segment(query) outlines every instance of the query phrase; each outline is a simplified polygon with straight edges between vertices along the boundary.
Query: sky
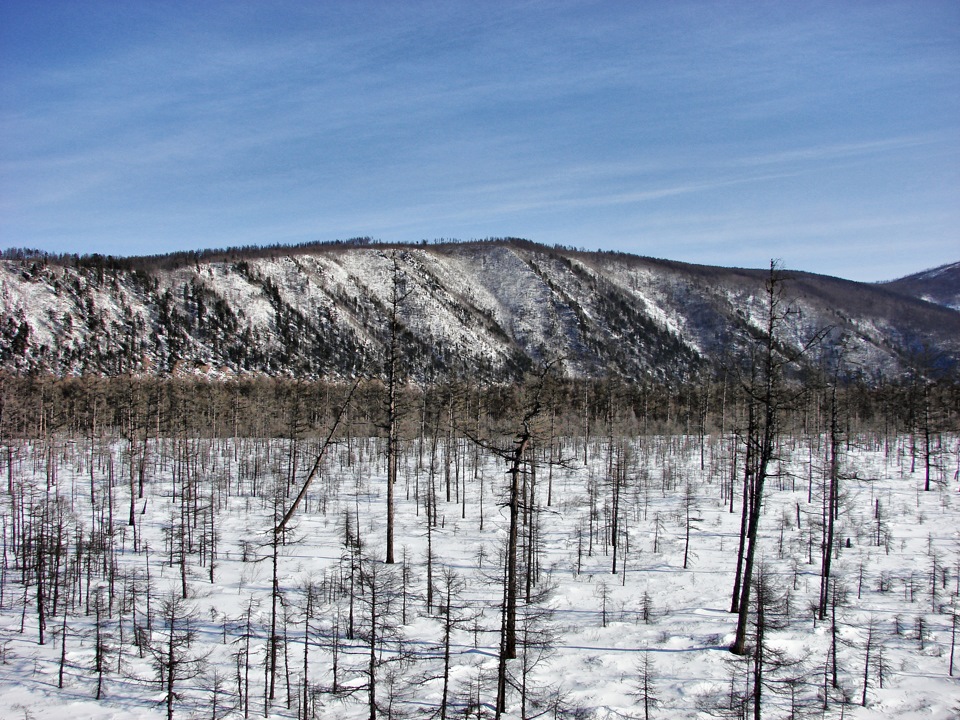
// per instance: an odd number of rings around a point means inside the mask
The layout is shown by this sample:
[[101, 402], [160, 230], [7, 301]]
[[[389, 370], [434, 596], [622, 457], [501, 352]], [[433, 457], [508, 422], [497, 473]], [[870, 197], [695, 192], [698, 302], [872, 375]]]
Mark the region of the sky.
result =
[[53, 252], [134, 255], [216, 247], [323, 241], [367, 236], [387, 242], [515, 236], [551, 245], [618, 251], [704, 264], [765, 268], [774, 257], [786, 267], [871, 282], [890, 279], [960, 259], [960, 3], [955, 0], [779, 2], [569, 0], [369, 1], [0, 0], [0, 248], [29, 247]]

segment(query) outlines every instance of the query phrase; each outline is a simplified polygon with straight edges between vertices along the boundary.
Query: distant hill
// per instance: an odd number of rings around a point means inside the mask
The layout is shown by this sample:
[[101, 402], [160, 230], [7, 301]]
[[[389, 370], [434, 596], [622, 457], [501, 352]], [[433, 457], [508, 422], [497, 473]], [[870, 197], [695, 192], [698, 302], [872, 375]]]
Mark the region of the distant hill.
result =
[[[545, 361], [559, 359], [567, 376], [600, 377], [608, 374], [670, 382], [700, 371], [717, 371], [763, 330], [765, 270], [706, 267], [618, 253], [584, 252], [513, 239], [411, 246], [375, 244], [364, 239], [338, 244], [183, 253], [145, 258], [57, 257], [9, 250], [0, 261], [0, 367], [15, 372], [46, 371], [58, 374], [207, 374], [224, 378], [239, 374], [342, 378], [361, 372], [380, 373], [389, 340], [389, 317], [396, 288], [406, 374], [421, 380], [458, 376], [506, 381]], [[907, 282], [921, 284], [932, 298], [939, 276], [929, 273], [882, 285], [866, 284], [802, 272], [788, 272], [787, 294], [792, 308], [782, 340], [797, 348], [821, 328], [832, 327], [831, 342], [844, 338], [848, 366], [870, 377], [892, 377], [919, 362], [950, 369], [960, 356], [960, 313], [909, 296]], [[958, 264], [939, 271], [956, 279]]]
[[882, 284], [887, 288], [896, 292], [918, 298], [956, 310], [960, 312], [960, 262], [956, 262], [914, 274]]

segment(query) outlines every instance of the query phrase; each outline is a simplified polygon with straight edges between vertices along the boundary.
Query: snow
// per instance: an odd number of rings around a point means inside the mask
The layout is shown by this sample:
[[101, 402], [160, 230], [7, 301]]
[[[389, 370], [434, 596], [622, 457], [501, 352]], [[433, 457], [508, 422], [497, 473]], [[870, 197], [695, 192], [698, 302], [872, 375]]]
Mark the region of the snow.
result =
[[[200, 277], [215, 287], [218, 294], [230, 303], [231, 307], [242, 309], [246, 320], [250, 327], [267, 329], [273, 324], [275, 313], [269, 302], [263, 294], [262, 288], [234, 269], [233, 264], [219, 262], [207, 264], [207, 278]], [[191, 269], [184, 269], [168, 279], [169, 285], [174, 292], [196, 275]]]
[[[727, 651], [736, 623], [729, 611], [739, 520], [720, 493], [729, 471], [729, 441], [708, 437], [703, 471], [697, 437], [626, 438], [631, 456], [623, 515], [629, 529], [626, 573], [610, 574], [611, 550], [596, 539], [591, 557], [584, 546], [579, 574], [577, 525], [588, 521], [587, 486], [605, 479], [607, 448], [600, 440], [590, 443], [588, 464], [553, 468], [553, 506], [545, 508], [545, 467], [539, 473], [543, 581], [557, 586], [551, 604], [558, 642], [550, 659], [532, 672], [537, 685], [559, 685], [570, 704], [588, 708], [597, 718], [637, 716], [636, 667], [645, 652], [653, 664], [657, 717], [706, 718], [702, 708], [728, 691], [733, 656]], [[840, 685], [855, 704], [843, 708], [844, 716], [864, 720], [896, 716], [904, 720], [954, 718], [960, 705], [960, 683], [948, 676], [951, 606], [956, 607], [960, 510], [957, 437], [943, 437], [933, 491], [923, 492], [922, 462], [915, 463], [910, 438], [853, 437], [844, 458], [844, 502], [837, 533], [851, 544], [841, 548], [833, 569], [849, 590], [849, 602], [838, 608]], [[196, 555], [188, 558], [190, 599], [200, 618], [196, 649], [226, 676], [223, 704], [234, 690], [240, 619], [252, 602], [254, 626], [251, 715], [264, 716], [262, 664], [270, 603], [269, 537], [273, 514], [264, 490], [287, 477], [289, 448], [283, 441], [192, 440], [189, 447], [202, 464], [202, 497], [216, 488], [222, 494], [214, 583]], [[95, 620], [81, 610], [69, 616], [64, 689], [57, 689], [62, 616], [48, 618], [46, 645], [38, 645], [32, 586], [25, 593], [8, 555], [0, 614], [0, 717], [95, 719], [166, 716], [147, 656], [141, 659], [126, 637], [122, 655], [114, 612], [103, 700], [95, 701], [92, 636]], [[815, 701], [830, 643], [829, 622], [816, 621], [808, 608], [819, 593], [819, 535], [812, 526], [820, 517], [823, 447], [821, 438], [784, 438], [782, 477], [768, 481], [761, 545], [763, 560], [779, 588], [790, 591], [793, 611], [786, 628], [771, 633], [773, 645], [803, 661], [804, 692]], [[301, 672], [303, 625], [298, 613], [302, 582], [335, 571], [343, 553], [343, 513], [355, 516], [368, 551], [381, 556], [385, 496], [382, 446], [377, 441], [338, 447], [328, 458], [297, 517], [290, 543], [281, 548], [278, 576], [285, 603], [290, 609], [288, 675], [295, 686]], [[474, 479], [470, 451], [462, 454], [466, 506], [446, 502], [441, 487], [433, 541], [439, 565], [454, 568], [469, 580], [465, 602], [483, 613], [476, 644], [470, 626], [453, 631], [452, 686], [458, 693], [496, 666], [499, 591], [497, 553], [507, 518], [501, 505], [505, 467], [495, 457], [483, 456]], [[144, 578], [147, 542], [155, 596], [179, 588], [178, 566], [167, 564], [164, 529], [177, 515], [172, 461], [160, 465], [158, 448], [150, 447], [146, 500], [137, 501], [139, 552], [124, 521], [130, 497], [123, 469], [129, 456], [127, 443], [117, 439], [108, 446], [116, 470], [114, 543], [120, 579]], [[413, 490], [425, 487], [428, 467], [420, 467], [415, 443], [402, 460], [397, 490], [397, 544], [413, 572], [411, 610], [405, 632], [421, 654], [419, 671], [437, 671], [437, 654], [425, 648], [439, 639], [439, 614], [424, 609], [426, 526], [424, 508]], [[88, 443], [59, 438], [53, 447], [60, 464], [48, 491], [44, 447], [31, 443], [18, 450], [13, 466], [34, 504], [45, 496], [62, 498], [72, 525], [90, 530]], [[873, 617], [883, 648], [884, 688], [872, 669], [866, 707], [860, 707], [866, 627]], [[211, 694], [200, 678], [183, 681], [176, 717], [208, 717]], [[414, 684], [397, 706], [413, 711], [440, 701], [438, 681], [418, 681], [412, 669], [405, 679]], [[689, 569], [683, 569], [683, 496], [687, 482], [695, 488], [696, 508]], [[363, 694], [344, 703], [323, 695], [319, 717], [367, 717]], [[311, 676], [316, 683], [330, 683], [330, 650], [318, 642], [311, 650]], [[297, 717], [297, 700], [287, 709], [284, 675], [268, 717]], [[317, 450], [316, 441], [298, 442], [298, 485]], [[764, 718], [787, 717], [787, 699], [766, 694]], [[357, 681], [357, 673], [345, 670], [364, 649], [348, 640], [341, 682]], [[946, 587], [929, 581], [934, 556], [947, 573]], [[564, 455], [582, 457], [582, 437], [563, 440]], [[316, 628], [329, 627], [334, 605], [326, 603], [317, 611]], [[875, 510], [879, 500], [887, 543], [877, 546]], [[102, 492], [107, 463], [100, 457], [93, 468]], [[920, 616], [928, 628], [922, 651], [914, 628]], [[599, 598], [603, 585], [609, 594], [605, 628]], [[249, 471], [259, 464], [259, 493], [255, 497]], [[483, 527], [480, 531], [479, 478], [484, 478]], [[651, 600], [653, 617], [643, 621], [643, 594]], [[11, 521], [9, 500], [2, 511], [9, 543]], [[840, 707], [833, 701], [830, 717], [840, 717]], [[609, 491], [600, 489], [600, 513]], [[513, 702], [506, 717], [520, 717]], [[478, 548], [487, 555], [478, 569]]]
[[912, 279], [925, 280], [931, 280], [946, 274], [954, 273], [960, 270], [960, 262], [948, 264], [926, 271], [924, 271], [908, 277]]
[[[149, 264], [137, 271], [43, 261], [0, 260], [0, 311], [6, 352], [23, 321], [30, 328], [26, 345], [7, 359], [17, 370], [75, 374], [98, 372], [106, 375], [144, 372], [152, 368], [190, 373], [201, 367], [226, 376], [243, 372], [280, 373], [277, 356], [320, 376], [347, 378], [355, 371], [357, 354], [371, 366], [384, 356], [395, 255], [410, 292], [399, 309], [405, 337], [419, 348], [437, 347], [439, 361], [421, 380], [456, 364], [480, 366], [493, 378], [513, 374], [520, 354], [535, 364], [564, 358], [564, 372], [571, 377], [600, 377], [612, 367], [624, 377], [687, 373], [702, 358], [715, 365], [734, 339], [765, 329], [767, 310], [760, 278], [717, 269], [703, 272], [619, 255], [566, 253], [518, 244], [494, 243], [441, 246], [380, 246], [328, 248], [299, 253], [252, 253], [227, 261], [212, 259], [170, 267]], [[924, 309], [876, 303], [875, 289], [827, 284], [803, 297], [788, 297], [792, 310], [779, 334], [798, 349], [820, 330], [830, 326], [849, 335], [846, 356], [871, 372], [898, 372], [919, 330], [933, 346], [953, 357], [956, 341], [947, 328], [927, 331]], [[206, 288], [205, 301], [222, 300], [227, 314], [206, 314], [202, 331], [179, 336], [180, 322], [168, 329], [159, 323], [164, 293], [169, 290], [174, 314], [195, 322], [197, 310], [188, 300], [193, 282]], [[294, 325], [304, 332], [303, 342], [291, 342], [288, 330]]]
[[683, 339], [688, 346], [699, 352], [701, 349], [689, 329], [686, 321], [679, 313], [666, 310], [674, 304], [667, 301], [665, 288], [672, 280], [666, 272], [657, 274], [646, 268], [636, 267], [610, 262], [605, 265], [604, 269], [610, 279], [636, 299], [645, 314], [651, 318], [662, 328]]

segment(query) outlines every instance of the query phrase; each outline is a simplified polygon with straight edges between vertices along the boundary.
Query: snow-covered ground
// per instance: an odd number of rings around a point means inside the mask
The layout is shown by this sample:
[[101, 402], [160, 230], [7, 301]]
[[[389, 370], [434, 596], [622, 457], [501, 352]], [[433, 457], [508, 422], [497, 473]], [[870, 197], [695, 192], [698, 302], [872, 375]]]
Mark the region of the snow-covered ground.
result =
[[[314, 600], [307, 659], [316, 717], [369, 717], [366, 692], [339, 698], [327, 692], [333, 683], [332, 626], [337, 616], [344, 635], [350, 601], [328, 589], [334, 578], [348, 582], [351, 554], [345, 544], [346, 524], [359, 531], [366, 568], [383, 559], [386, 493], [383, 445], [373, 438], [339, 445], [327, 456], [278, 553], [280, 647], [274, 700], [265, 703], [265, 663], [271, 616], [271, 529], [300, 487], [316, 456], [319, 440], [299, 441], [292, 483], [288, 442], [196, 439], [147, 448], [144, 498], [136, 500], [136, 532], [127, 523], [130, 495], [129, 445], [120, 439], [91, 451], [88, 440], [62, 439], [18, 448], [11, 464], [14, 498], [4, 489], [2, 507], [5, 548], [0, 618], [0, 718], [165, 718], [166, 708], [150, 654], [166, 642], [158, 612], [163, 600], [181, 595], [182, 579], [177, 556], [185, 506], [199, 514], [187, 563], [188, 608], [195, 612], [196, 636], [182, 654], [204, 660], [201, 673], [177, 681], [176, 717], [244, 716], [238, 690], [248, 684], [250, 717], [300, 717], [304, 663], [304, 586], [310, 579], [323, 589]], [[652, 718], [728, 717], [729, 695], [746, 689], [750, 668], [728, 651], [737, 621], [729, 611], [740, 525], [739, 496], [732, 514], [725, 490], [731, 471], [730, 441], [707, 438], [704, 455], [697, 437], [616, 438], [613, 464], [622, 468], [620, 560], [611, 574], [609, 450], [604, 439], [590, 442], [586, 465], [582, 438], [560, 442], [567, 465], [536, 468], [541, 588], [553, 585], [545, 626], [556, 631], [552, 651], [529, 650], [541, 660], [530, 670], [529, 687], [571, 716], [577, 708], [597, 718], [643, 717], [638, 668], [648, 662]], [[960, 652], [951, 678], [951, 622], [960, 583], [960, 505], [957, 437], [943, 437], [930, 492], [923, 491], [924, 467], [909, 438], [852, 438], [842, 457], [842, 496], [834, 574], [844, 591], [836, 608], [838, 688], [832, 688], [831, 619], [814, 619], [819, 589], [824, 446], [820, 438], [783, 439], [781, 473], [767, 482], [759, 555], [776, 600], [790, 599], [768, 631], [767, 643], [797, 663], [769, 675], [762, 716], [946, 719], [960, 714]], [[442, 568], [453, 568], [467, 583], [451, 615], [467, 618], [451, 635], [450, 718], [468, 712], [467, 697], [480, 698], [484, 717], [493, 711], [502, 594], [500, 560], [506, 526], [504, 461], [484, 451], [474, 467], [474, 447], [463, 441], [448, 453], [442, 443], [406, 446], [396, 488], [396, 566], [376, 568], [406, 580], [406, 624], [399, 604], [390, 609], [413, 659], [406, 664], [378, 666], [378, 697], [399, 715], [436, 713], [442, 693]], [[60, 498], [66, 568], [96, 528], [114, 526], [99, 567], [82, 566], [71, 587], [60, 587], [57, 613], [46, 618], [45, 643], [40, 646], [35, 581], [24, 584], [13, 553], [14, 524], [42, 518], [43, 499]], [[369, 652], [364, 646], [365, 603], [356, 600], [357, 637], [341, 641], [337, 682], [343, 686], [363, 683]], [[438, 525], [432, 529], [434, 608], [426, 608], [427, 517], [425, 502], [433, 453]], [[217, 539], [213, 575], [199, 548], [212, 501]], [[96, 701], [96, 593], [106, 605], [99, 621], [103, 649], [102, 698]], [[444, 457], [453, 458], [451, 500], [446, 499]], [[687, 504], [691, 511], [689, 562], [683, 569]], [[378, 650], [377, 661], [395, 656], [401, 646], [391, 641]], [[520, 695], [513, 692], [505, 717], [521, 717]], [[199, 490], [195, 502], [182, 496], [189, 476]], [[589, 540], [591, 487], [598, 533]], [[276, 484], [290, 488], [274, 508], [271, 491]], [[108, 599], [111, 557], [115, 560], [113, 599]], [[61, 632], [69, 596], [65, 653]], [[140, 627], [142, 653], [131, 640]], [[546, 710], [528, 704], [529, 718]], [[509, 662], [518, 676], [523, 658]], [[14, 518], [21, 491], [26, 504]], [[90, 508], [91, 476], [97, 508]], [[874, 633], [867, 661], [867, 632]], [[152, 633], [143, 628], [152, 613]]]

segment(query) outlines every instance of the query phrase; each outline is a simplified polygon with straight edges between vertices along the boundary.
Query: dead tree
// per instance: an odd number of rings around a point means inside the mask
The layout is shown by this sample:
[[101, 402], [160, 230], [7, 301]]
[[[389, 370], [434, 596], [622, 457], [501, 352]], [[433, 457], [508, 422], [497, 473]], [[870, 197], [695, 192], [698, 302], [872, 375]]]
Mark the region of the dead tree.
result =
[[635, 664], [636, 675], [634, 680], [635, 688], [632, 694], [643, 709], [643, 720], [651, 720], [651, 710], [657, 706], [659, 702], [654, 688], [657, 678], [657, 673], [648, 651], [644, 651], [641, 659]]
[[387, 394], [387, 507], [386, 530], [386, 564], [395, 563], [394, 552], [394, 497], [399, 451], [398, 429], [399, 425], [398, 394], [400, 354], [399, 340], [400, 330], [400, 309], [413, 290], [407, 289], [405, 275], [401, 270], [397, 253], [392, 254], [393, 271], [389, 309], [389, 341], [386, 372]]
[[[398, 621], [401, 592], [399, 575], [395, 569], [372, 558], [366, 557], [358, 577], [360, 594], [358, 600], [361, 610], [357, 625], [356, 638], [360, 641], [364, 659], [354, 667], [354, 671], [365, 678], [364, 683], [338, 687], [336, 695], [344, 699], [359, 694], [365, 694], [369, 720], [376, 720], [379, 713], [388, 712], [399, 691], [399, 676], [390, 670], [399, 665], [402, 669], [412, 659], [406, 648], [401, 626]], [[385, 695], [380, 693], [384, 681], [388, 691]]]
[[205, 655], [199, 654], [194, 646], [196, 632], [197, 614], [195, 609], [176, 593], [171, 592], [161, 601], [160, 612], [160, 627], [156, 629], [154, 640], [149, 649], [160, 684], [164, 691], [164, 701], [167, 711], [167, 720], [173, 720], [176, 701], [180, 699], [179, 685], [182, 681], [194, 678], [202, 672], [206, 659]]
[[824, 494], [823, 529], [823, 537], [821, 545], [821, 581], [819, 603], [819, 619], [826, 620], [831, 570], [831, 561], [834, 549], [835, 523], [839, 515], [840, 494], [839, 490], [840, 476], [840, 467], [841, 435], [837, 387], [839, 383], [840, 360], [838, 359], [830, 389], [829, 400], [829, 428], [828, 447], [829, 457], [827, 467], [827, 488]]
[[441, 621], [443, 632], [443, 653], [442, 690], [440, 712], [440, 720], [446, 720], [449, 702], [450, 688], [451, 637], [454, 630], [476, 620], [480, 617], [480, 613], [473, 611], [463, 603], [462, 595], [466, 588], [466, 581], [451, 568], [445, 567], [442, 572], [442, 586], [441, 591], [444, 599], [441, 609]]
[[296, 498], [275, 528], [275, 533], [282, 532], [293, 516], [300, 504], [306, 496], [308, 489], [320, 470], [324, 458], [329, 447], [333, 444], [335, 435], [351, 403], [353, 397], [362, 380], [362, 375], [358, 375], [345, 400], [339, 409], [335, 419], [323, 443], [315, 461], [302, 486]]
[[521, 507], [521, 487], [520, 480], [527, 452], [534, 435], [533, 423], [540, 414], [542, 407], [542, 396], [547, 376], [551, 366], [547, 365], [539, 374], [532, 389], [532, 396], [520, 424], [520, 428], [515, 437], [513, 451], [506, 455], [509, 465], [508, 473], [510, 480], [508, 499], [509, 523], [504, 564], [504, 580], [501, 631], [498, 667], [496, 714], [498, 719], [505, 709], [507, 688], [507, 661], [517, 657], [517, 555], [518, 535]]
[[[736, 655], [745, 654], [752, 577], [758, 542], [758, 532], [763, 502], [764, 485], [775, 457], [780, 415], [791, 399], [784, 385], [784, 371], [787, 365], [796, 361], [825, 335], [826, 329], [817, 333], [798, 351], [788, 352], [782, 345], [779, 335], [781, 327], [790, 311], [786, 306], [784, 296], [784, 278], [776, 262], [771, 262], [768, 279], [765, 284], [766, 312], [764, 333], [751, 358], [748, 379], [742, 383], [748, 403], [750, 420], [745, 439], [748, 456], [745, 462], [745, 501], [743, 506], [746, 532], [741, 541], [741, 555], [738, 559], [738, 576], [734, 582], [740, 593], [734, 596], [734, 609], [738, 614], [736, 637], [729, 650]], [[747, 549], [743, 555], [744, 540]], [[739, 570], [742, 563], [742, 576]]]

